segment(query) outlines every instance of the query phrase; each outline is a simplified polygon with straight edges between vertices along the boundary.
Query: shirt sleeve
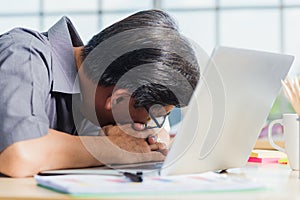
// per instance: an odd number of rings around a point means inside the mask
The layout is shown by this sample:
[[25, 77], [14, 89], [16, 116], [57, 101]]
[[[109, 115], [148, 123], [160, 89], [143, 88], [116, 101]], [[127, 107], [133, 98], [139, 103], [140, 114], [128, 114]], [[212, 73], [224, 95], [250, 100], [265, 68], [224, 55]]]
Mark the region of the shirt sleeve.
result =
[[49, 82], [47, 61], [49, 56], [42, 52], [38, 45], [42, 46], [40, 42], [36, 42], [34, 38], [28, 33], [24, 32], [23, 36], [16, 34], [5, 34], [0, 37], [0, 152], [8, 146], [16, 142], [39, 137], [48, 134], [49, 122], [45, 109], [45, 103], [49, 90]]

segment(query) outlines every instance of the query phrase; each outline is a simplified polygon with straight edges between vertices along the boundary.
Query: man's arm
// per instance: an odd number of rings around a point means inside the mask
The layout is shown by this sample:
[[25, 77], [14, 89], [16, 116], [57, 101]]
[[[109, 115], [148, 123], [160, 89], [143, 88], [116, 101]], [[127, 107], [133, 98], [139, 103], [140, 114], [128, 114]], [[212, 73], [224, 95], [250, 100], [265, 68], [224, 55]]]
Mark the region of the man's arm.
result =
[[[105, 136], [74, 136], [50, 129], [47, 135], [39, 138], [27, 140], [15, 143], [9, 146], [0, 153], [0, 172], [12, 177], [25, 177], [34, 175], [41, 171], [54, 169], [73, 168], [96, 166], [108, 163], [128, 163], [164, 160], [163, 154], [153, 151], [149, 148], [147, 153], [132, 153], [123, 150], [112, 144], [114, 137], [109, 138]], [[137, 144], [139, 143], [128, 136], [128, 140]]]
[[45, 170], [76, 167], [93, 166], [102, 164], [94, 158], [84, 147], [78, 137], [73, 136], [53, 130], [49, 130], [49, 133], [45, 136], [35, 139], [27, 140], [15, 143], [7, 147], [0, 155], [0, 172], [13, 177], [22, 177], [31, 176], [41, 171]]

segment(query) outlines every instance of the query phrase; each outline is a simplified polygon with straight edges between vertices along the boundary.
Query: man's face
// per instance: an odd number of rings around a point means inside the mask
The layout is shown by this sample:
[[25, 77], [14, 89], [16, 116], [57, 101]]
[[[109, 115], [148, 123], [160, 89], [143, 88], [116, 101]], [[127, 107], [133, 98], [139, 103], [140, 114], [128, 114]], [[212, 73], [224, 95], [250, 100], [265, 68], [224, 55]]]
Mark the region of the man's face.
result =
[[[165, 117], [169, 114], [174, 107], [173, 105], [164, 106], [158, 105], [154, 105], [146, 107], [141, 107], [135, 108], [134, 103], [135, 105], [135, 100], [129, 95], [122, 95], [115, 98], [112, 98], [109, 103], [111, 103], [110, 110], [110, 112], [103, 113], [102, 108], [96, 108], [97, 115], [99, 122], [103, 121], [103, 117], [110, 119], [110, 124], [126, 124], [131, 123], [135, 129], [140, 130], [147, 128], [154, 128], [159, 127], [159, 128], [163, 125]], [[100, 125], [104, 125], [101, 122]]]
[[167, 106], [155, 105], [144, 107], [139, 107], [137, 108], [133, 105], [135, 104], [135, 100], [129, 97], [127, 99], [126, 97], [121, 100], [123, 101], [118, 102], [118, 105], [113, 107], [112, 110], [113, 116], [115, 120], [116, 123], [120, 124], [133, 123], [134, 125], [133, 127], [139, 130], [147, 128], [161, 128], [163, 125], [165, 117], [169, 114], [174, 107], [175, 106]]

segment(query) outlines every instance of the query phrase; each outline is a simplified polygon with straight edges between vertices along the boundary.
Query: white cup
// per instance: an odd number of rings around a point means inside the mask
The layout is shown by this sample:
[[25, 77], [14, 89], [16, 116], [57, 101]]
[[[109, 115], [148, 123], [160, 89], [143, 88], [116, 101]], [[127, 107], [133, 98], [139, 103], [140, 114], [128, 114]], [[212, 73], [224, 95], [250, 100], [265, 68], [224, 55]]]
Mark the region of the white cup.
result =
[[[272, 121], [269, 125], [268, 132], [268, 138], [271, 146], [276, 149], [287, 154], [288, 159], [290, 167], [294, 170], [298, 170], [300, 169], [299, 165], [300, 161], [299, 159], [300, 155], [299, 144], [300, 146], [299, 137], [299, 126], [298, 115], [296, 114], [283, 114], [283, 118]], [[275, 124], [279, 124], [283, 125], [283, 133], [285, 148], [283, 148], [275, 144], [273, 139], [272, 136], [272, 128]]]

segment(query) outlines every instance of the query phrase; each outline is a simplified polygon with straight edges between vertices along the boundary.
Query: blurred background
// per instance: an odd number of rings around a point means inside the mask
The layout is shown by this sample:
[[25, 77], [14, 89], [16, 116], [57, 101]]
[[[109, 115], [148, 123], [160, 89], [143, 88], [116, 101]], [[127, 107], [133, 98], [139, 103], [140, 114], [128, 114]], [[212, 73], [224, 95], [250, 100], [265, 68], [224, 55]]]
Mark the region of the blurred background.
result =
[[[296, 59], [292, 70], [290, 76], [296, 76], [300, 70], [299, 62], [300, 50], [300, 0], [253, 0], [249, 1], [233, 0], [118, 0], [11, 0], [0, 0], [1, 5], [0, 10], [0, 33], [3, 33], [17, 26], [25, 27], [42, 31], [46, 31], [50, 27], [64, 15], [68, 16], [76, 27], [84, 42], [86, 42], [95, 34], [109, 25], [137, 11], [148, 9], [163, 9], [173, 16], [177, 22], [182, 33], [186, 36], [197, 42], [204, 50], [210, 54], [215, 46], [220, 45], [254, 49], [295, 55]], [[292, 108], [281, 91], [276, 101], [269, 116], [269, 120], [276, 118], [280, 118], [282, 113], [293, 112]], [[171, 124], [175, 124], [180, 120], [180, 116], [176, 110], [171, 118]]]

